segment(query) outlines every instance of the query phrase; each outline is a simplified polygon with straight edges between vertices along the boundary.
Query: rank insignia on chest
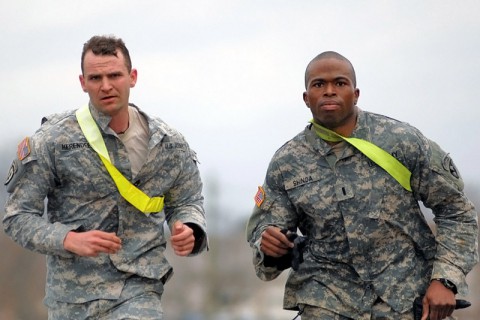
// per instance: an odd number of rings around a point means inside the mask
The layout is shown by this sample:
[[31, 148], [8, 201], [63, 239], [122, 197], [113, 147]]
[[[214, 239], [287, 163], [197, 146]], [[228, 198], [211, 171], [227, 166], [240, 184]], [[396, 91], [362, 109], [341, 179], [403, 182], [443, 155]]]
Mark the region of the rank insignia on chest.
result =
[[254, 199], [257, 206], [258, 207], [260, 207], [263, 202], [264, 202], [265, 198], [265, 192], [263, 188], [259, 186], [258, 189], [257, 193], [255, 195]]
[[31, 151], [30, 149], [29, 138], [27, 137], [21, 141], [18, 146], [17, 151], [17, 156], [20, 161], [24, 159], [29, 155]]

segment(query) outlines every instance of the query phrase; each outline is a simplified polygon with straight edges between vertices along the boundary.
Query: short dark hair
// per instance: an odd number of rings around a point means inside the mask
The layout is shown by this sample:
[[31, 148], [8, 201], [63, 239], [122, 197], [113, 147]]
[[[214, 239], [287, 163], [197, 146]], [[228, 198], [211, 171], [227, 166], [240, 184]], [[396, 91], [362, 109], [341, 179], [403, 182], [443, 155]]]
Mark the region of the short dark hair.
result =
[[351, 69], [352, 77], [352, 81], [355, 88], [356, 88], [356, 77], [355, 70], [351, 62], [346, 58], [342, 55], [334, 51], [326, 51], [319, 54], [310, 61], [307, 66], [305, 72], [305, 86], [307, 89], [307, 80], [309, 68], [312, 63], [319, 60], [331, 58], [335, 59], [342, 60], [348, 63]]
[[87, 52], [91, 50], [95, 55], [110, 55], [117, 56], [117, 50], [121, 51], [124, 57], [126, 66], [129, 72], [131, 71], [132, 67], [131, 59], [127, 48], [123, 40], [114, 36], [108, 35], [110, 36], [94, 36], [87, 41], [84, 45], [81, 57], [81, 69], [83, 75], [84, 69], [84, 59]]

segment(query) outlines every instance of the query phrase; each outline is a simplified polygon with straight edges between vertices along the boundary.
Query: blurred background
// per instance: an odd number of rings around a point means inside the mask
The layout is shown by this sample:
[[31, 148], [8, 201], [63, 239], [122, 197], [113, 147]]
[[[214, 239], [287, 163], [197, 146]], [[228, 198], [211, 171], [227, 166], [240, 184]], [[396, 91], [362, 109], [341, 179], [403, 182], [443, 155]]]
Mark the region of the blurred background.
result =
[[[0, 115], [0, 175], [6, 175], [19, 141], [37, 129], [43, 116], [79, 107], [89, 100], [79, 85], [80, 57], [83, 44], [93, 35], [114, 34], [125, 41], [139, 75], [137, 85], [131, 92], [131, 101], [150, 114], [158, 116], [183, 133], [198, 155], [204, 184], [211, 250], [201, 256], [185, 259], [168, 254], [175, 271], [175, 277], [167, 284], [163, 302], [167, 319], [195, 320], [212, 319], [292, 319], [296, 313], [281, 310], [286, 273], [274, 281], [265, 283], [255, 277], [250, 250], [244, 238], [245, 223], [253, 207], [253, 197], [258, 185], [262, 184], [268, 163], [275, 150], [304, 128], [311, 116], [302, 99], [304, 70], [308, 62], [321, 51], [334, 50], [349, 58], [356, 69], [361, 108], [411, 123], [449, 152], [462, 173], [467, 194], [480, 208], [480, 180], [478, 141], [480, 135], [477, 80], [480, 73], [480, 60], [477, 53], [480, 48], [480, 2], [473, 0], [380, 1], [376, 0], [331, 2], [308, 0], [294, 2], [285, 0], [125, 1], [0, 0], [0, 88], [3, 106]], [[44, 257], [19, 248], [0, 231], [0, 320], [46, 319], [43, 303], [45, 268]], [[477, 319], [480, 312], [480, 271], [478, 267], [469, 274], [471, 308], [454, 313], [461, 319]], [[5, 189], [0, 188], [0, 213], [2, 217]]]

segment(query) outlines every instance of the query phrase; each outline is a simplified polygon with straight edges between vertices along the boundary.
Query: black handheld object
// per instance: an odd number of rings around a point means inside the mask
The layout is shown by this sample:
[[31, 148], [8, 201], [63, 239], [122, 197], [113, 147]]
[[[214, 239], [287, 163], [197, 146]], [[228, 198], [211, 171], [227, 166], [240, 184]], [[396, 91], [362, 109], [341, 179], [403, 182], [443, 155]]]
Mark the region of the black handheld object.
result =
[[284, 229], [280, 231], [287, 236], [287, 238], [294, 243], [294, 247], [290, 250], [289, 254], [291, 261], [291, 268], [296, 271], [299, 269], [299, 265], [304, 262], [303, 252], [307, 243], [307, 238], [303, 236], [299, 236], [296, 232], [288, 230], [289, 229]]
[[264, 265], [267, 267], [275, 267], [279, 270], [284, 270], [291, 267], [293, 270], [297, 271], [300, 265], [303, 261], [303, 252], [305, 247], [307, 243], [307, 238], [299, 235], [295, 232], [291, 231], [287, 229], [282, 229], [281, 231], [288, 239], [294, 243], [294, 247], [285, 255], [279, 258], [275, 258], [268, 256], [264, 256]]
[[[414, 299], [413, 306], [414, 320], [420, 320], [422, 316], [423, 304], [422, 305], [423, 296], [420, 296]], [[468, 301], [460, 299], [456, 299], [456, 302], [455, 309], [462, 309], [471, 306], [471, 303]]]

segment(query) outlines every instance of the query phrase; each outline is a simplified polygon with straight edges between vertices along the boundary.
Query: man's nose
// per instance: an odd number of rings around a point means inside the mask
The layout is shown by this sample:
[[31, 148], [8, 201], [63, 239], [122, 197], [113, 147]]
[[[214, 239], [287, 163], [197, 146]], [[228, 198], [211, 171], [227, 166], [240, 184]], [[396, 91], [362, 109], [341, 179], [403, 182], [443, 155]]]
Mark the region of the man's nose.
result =
[[328, 96], [335, 95], [336, 95], [336, 89], [335, 85], [331, 83], [327, 83], [326, 85], [325, 83], [325, 89], [324, 94]]
[[109, 78], [104, 78], [102, 81], [101, 86], [101, 90], [105, 91], [109, 91], [112, 87], [112, 86], [109, 80], [107, 79]]

